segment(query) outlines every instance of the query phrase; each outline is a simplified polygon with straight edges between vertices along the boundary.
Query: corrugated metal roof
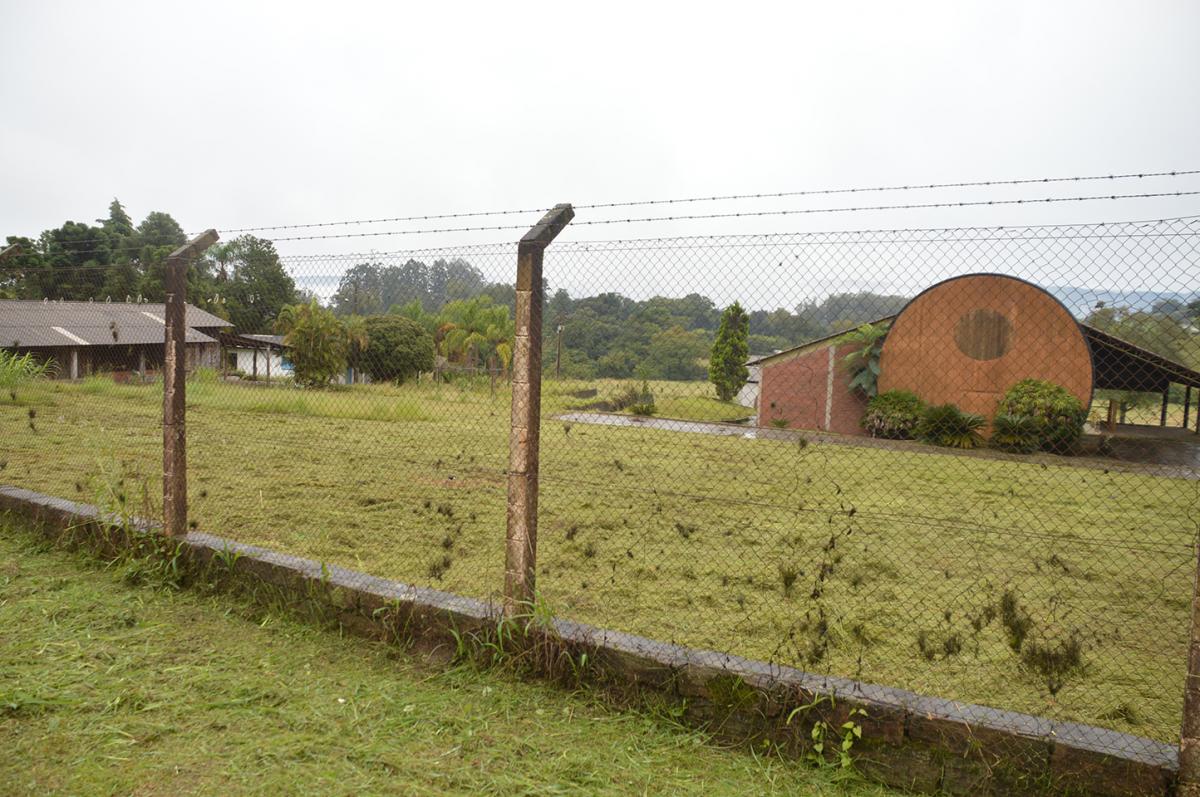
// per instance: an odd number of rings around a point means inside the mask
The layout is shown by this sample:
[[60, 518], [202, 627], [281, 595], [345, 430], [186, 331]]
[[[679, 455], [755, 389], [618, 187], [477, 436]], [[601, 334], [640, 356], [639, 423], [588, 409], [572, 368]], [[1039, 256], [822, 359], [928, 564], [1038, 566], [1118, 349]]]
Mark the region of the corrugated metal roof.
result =
[[247, 334], [242, 336], [244, 337], [270, 344], [274, 344], [280, 346], [284, 346], [284, 336], [280, 335], [260, 334]]
[[[163, 343], [165, 305], [161, 303], [124, 303], [0, 300], [0, 346], [36, 348], [41, 347], [91, 345], [125, 345]], [[186, 342], [191, 343], [214, 342], [213, 338], [197, 330], [214, 330], [230, 326], [229, 322], [193, 306], [186, 305]]]

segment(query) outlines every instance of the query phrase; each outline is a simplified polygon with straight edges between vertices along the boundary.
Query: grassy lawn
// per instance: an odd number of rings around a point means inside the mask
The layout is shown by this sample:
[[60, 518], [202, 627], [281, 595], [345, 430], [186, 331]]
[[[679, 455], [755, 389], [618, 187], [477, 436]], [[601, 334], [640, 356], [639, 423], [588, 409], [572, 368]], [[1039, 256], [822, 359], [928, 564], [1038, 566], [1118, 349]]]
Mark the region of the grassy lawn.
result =
[[[544, 400], [539, 589], [550, 606], [564, 616], [665, 640], [732, 652], [961, 700], [1096, 724], [1171, 742], [1178, 734], [1200, 488], [1197, 481], [1078, 466], [1056, 457], [998, 458], [568, 424], [549, 417], [587, 403], [578, 391], [595, 386], [602, 398], [610, 384], [548, 383]], [[207, 531], [394, 578], [484, 598], [495, 596], [502, 582], [509, 396], [482, 385], [367, 386], [320, 393], [202, 382], [189, 386], [189, 450], [192, 521]], [[161, 455], [160, 394], [155, 386], [119, 386], [97, 380], [76, 385], [46, 384], [0, 399], [0, 429], [4, 436], [0, 481], [69, 497], [141, 509], [143, 493], [156, 502]], [[660, 414], [719, 421], [736, 417], [737, 408], [711, 398], [705, 385], [656, 384]], [[1013, 647], [1014, 628], [1029, 638], [1019, 655]]]
[[129, 570], [103, 569], [77, 555], [37, 547], [28, 533], [0, 526], [0, 771], [5, 794], [490, 794], [797, 793], [882, 794], [890, 792], [854, 781], [837, 782], [837, 772], [707, 746], [702, 737], [642, 714], [612, 714], [588, 698], [521, 681], [501, 672], [435, 671], [391, 648], [340, 636], [216, 597], [176, 592], [151, 583], [131, 584]]

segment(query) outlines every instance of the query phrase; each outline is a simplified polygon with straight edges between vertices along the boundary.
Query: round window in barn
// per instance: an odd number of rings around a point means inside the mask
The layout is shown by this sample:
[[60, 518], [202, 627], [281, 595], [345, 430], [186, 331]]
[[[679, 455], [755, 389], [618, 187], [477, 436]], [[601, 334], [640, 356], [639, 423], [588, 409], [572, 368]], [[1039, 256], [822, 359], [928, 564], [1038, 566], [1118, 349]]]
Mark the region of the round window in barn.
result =
[[977, 308], [966, 313], [959, 319], [955, 331], [955, 341], [958, 348], [962, 353], [973, 359], [983, 361], [996, 359], [1004, 355], [1010, 349], [1012, 338], [1012, 324], [1006, 316], [992, 309], [986, 308]]

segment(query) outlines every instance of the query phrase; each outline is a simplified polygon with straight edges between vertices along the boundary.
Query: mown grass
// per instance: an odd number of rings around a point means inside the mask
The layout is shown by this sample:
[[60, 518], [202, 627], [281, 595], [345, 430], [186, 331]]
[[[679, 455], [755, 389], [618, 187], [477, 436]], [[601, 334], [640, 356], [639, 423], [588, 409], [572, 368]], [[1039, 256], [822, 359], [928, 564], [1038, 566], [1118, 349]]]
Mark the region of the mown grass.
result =
[[[539, 578], [543, 599], [564, 616], [674, 642], [731, 652], [956, 699], [1101, 725], [1171, 742], [1178, 734], [1200, 487], [1192, 480], [1095, 467], [1052, 456], [996, 457], [593, 426], [552, 420], [580, 403], [577, 384], [548, 384], [543, 398]], [[502, 583], [509, 396], [484, 384], [359, 387], [326, 393], [216, 384], [188, 392], [191, 520], [204, 530], [405, 581], [484, 598], [495, 597]], [[100, 482], [148, 483], [156, 496], [161, 444], [159, 394], [155, 387], [49, 385], [25, 389], [16, 405], [0, 396], [0, 425], [5, 441], [0, 481], [88, 501]], [[1069, 644], [1079, 639], [1079, 663], [1064, 673], [1045, 673], [1033, 652]], [[999, 609], [1006, 594], [1017, 599], [1031, 645], [1021, 652]], [[654, 385], [659, 401], [705, 399], [697, 386]], [[282, 395], [272, 412], [261, 410], [264, 390]]]
[[639, 794], [790, 793], [889, 794], [829, 770], [714, 748], [702, 735], [671, 725], [667, 717], [610, 713], [592, 699], [521, 681], [501, 671], [435, 670], [393, 649], [305, 625], [269, 609], [244, 607], [224, 597], [173, 591], [153, 582], [131, 585], [130, 570], [97, 567], [80, 556], [41, 547], [25, 532], [0, 525], [0, 697], [0, 782], [6, 795], [77, 794]]

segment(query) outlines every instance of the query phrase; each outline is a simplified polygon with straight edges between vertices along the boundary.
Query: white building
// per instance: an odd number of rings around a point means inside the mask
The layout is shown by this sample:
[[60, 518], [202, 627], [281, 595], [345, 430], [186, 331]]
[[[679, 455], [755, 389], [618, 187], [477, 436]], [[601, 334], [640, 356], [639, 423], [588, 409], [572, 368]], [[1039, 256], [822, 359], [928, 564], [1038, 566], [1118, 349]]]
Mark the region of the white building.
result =
[[292, 375], [293, 367], [286, 355], [282, 335], [244, 334], [242, 335], [226, 335], [221, 338], [224, 345], [227, 369], [231, 371], [236, 370], [254, 379], [283, 379]]
[[757, 409], [761, 374], [761, 365], [757, 363], [760, 358], [752, 358], [747, 361], [746, 366], [749, 374], [748, 379], [734, 398], [735, 402], [743, 406]]

